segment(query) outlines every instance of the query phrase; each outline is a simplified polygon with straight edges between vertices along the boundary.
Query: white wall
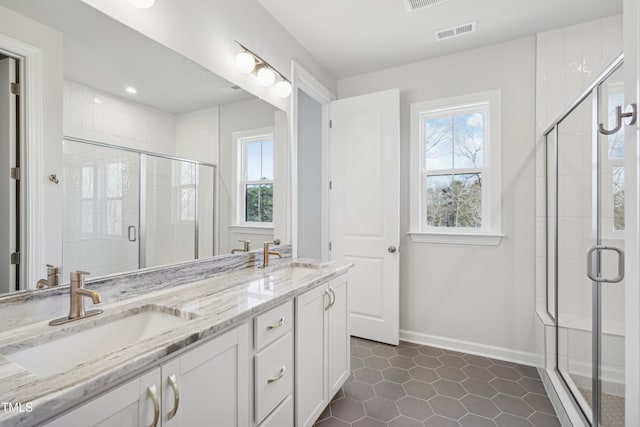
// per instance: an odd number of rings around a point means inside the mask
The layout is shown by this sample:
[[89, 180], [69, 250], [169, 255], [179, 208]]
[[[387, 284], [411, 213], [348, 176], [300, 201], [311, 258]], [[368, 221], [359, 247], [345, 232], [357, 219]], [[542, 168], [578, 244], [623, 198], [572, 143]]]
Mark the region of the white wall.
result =
[[[339, 98], [344, 98], [397, 87], [401, 90], [401, 227], [400, 324], [403, 338], [533, 363], [535, 359], [534, 313], [535, 309], [534, 264], [535, 210], [533, 194], [535, 187], [534, 150], [535, 38], [531, 36], [456, 54], [337, 81]], [[414, 102], [444, 98], [495, 89], [502, 90], [502, 154], [503, 240], [499, 247], [412, 243], [406, 234], [409, 229], [409, 105]]]
[[[45, 262], [61, 266], [62, 254], [62, 211], [61, 206], [62, 194], [62, 186], [49, 182], [47, 177], [51, 174], [62, 175], [62, 108], [63, 74], [63, 43], [62, 34], [12, 11], [0, 6], [0, 33], [41, 50], [43, 57], [43, 71], [42, 126], [43, 151], [35, 154], [41, 158], [41, 170], [37, 171], [38, 179], [43, 187], [43, 192], [40, 196], [42, 207], [61, 207], [58, 209], [47, 209], [47, 212], [33, 213], [40, 216], [42, 223], [42, 228], [34, 240], [38, 246], [26, 249], [40, 253], [39, 262], [43, 265], [29, 266], [30, 271], [36, 271], [36, 277], [30, 278], [33, 283], [27, 283], [26, 286], [34, 286], [38, 278], [46, 277]], [[27, 140], [27, 149], [29, 149], [29, 140]]]
[[304, 258], [320, 259], [322, 255], [321, 241], [322, 219], [322, 105], [299, 89], [298, 102], [298, 248], [297, 256]]
[[[220, 253], [228, 253], [234, 248], [243, 247], [236, 240], [250, 240], [252, 249], [258, 249], [264, 241], [273, 240], [273, 230], [261, 230], [242, 228], [235, 228], [231, 225], [236, 222], [234, 215], [232, 203], [234, 189], [233, 182], [233, 155], [234, 143], [232, 133], [274, 126], [274, 115], [277, 110], [271, 105], [258, 99], [254, 99], [220, 106], [220, 125], [219, 204], [219, 243]], [[274, 194], [279, 191], [277, 183], [274, 187]], [[279, 167], [284, 167], [274, 164], [274, 170]], [[278, 152], [276, 147], [274, 153]]]
[[233, 40], [239, 41], [261, 56], [275, 67], [284, 75], [290, 77], [290, 61], [294, 59], [301, 64], [328, 88], [335, 90], [335, 79], [255, 0], [191, 0], [187, 2], [167, 1], [157, 2], [153, 8], [142, 11], [133, 7], [125, 1], [99, 0], [81, 0], [95, 8], [202, 65], [224, 78], [286, 111], [289, 109], [289, 99], [279, 98], [272, 88], [262, 88], [251, 75], [240, 74], [235, 68], [234, 59], [239, 50]]

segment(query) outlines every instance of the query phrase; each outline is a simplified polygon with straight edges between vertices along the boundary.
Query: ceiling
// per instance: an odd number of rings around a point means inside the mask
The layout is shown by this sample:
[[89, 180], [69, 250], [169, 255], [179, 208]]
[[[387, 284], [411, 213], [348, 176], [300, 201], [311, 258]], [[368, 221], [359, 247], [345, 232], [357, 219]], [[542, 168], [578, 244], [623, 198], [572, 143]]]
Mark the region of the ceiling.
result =
[[[193, 111], [214, 105], [225, 104], [254, 97], [242, 90], [222, 91], [231, 87], [230, 83], [173, 51], [106, 16], [78, 0], [0, 0], [0, 4], [64, 33], [64, 74], [66, 78], [117, 96], [125, 98], [175, 114]], [[139, 92], [135, 95], [126, 94], [125, 86], [134, 86]]]
[[[623, 0], [447, 0], [433, 6], [410, 12], [406, 10], [403, 0], [258, 0], [334, 77], [341, 78], [378, 70], [474, 48], [581, 22], [621, 13]], [[436, 42], [434, 32], [458, 25], [477, 20], [477, 33]]]

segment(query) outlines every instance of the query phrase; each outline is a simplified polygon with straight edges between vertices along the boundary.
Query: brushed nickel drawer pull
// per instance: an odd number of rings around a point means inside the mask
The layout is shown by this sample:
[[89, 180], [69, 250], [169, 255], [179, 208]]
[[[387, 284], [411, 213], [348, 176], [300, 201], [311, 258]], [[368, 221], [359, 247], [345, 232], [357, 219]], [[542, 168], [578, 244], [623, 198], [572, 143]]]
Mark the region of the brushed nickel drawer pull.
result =
[[269, 378], [267, 379], [267, 383], [270, 384], [275, 382], [279, 380], [285, 375], [286, 371], [286, 366], [283, 366], [280, 371], [279, 374], [274, 377]]
[[176, 376], [177, 375], [173, 374], [168, 377], [168, 385], [172, 388], [174, 395], [174, 406], [172, 410], [168, 414], [168, 420], [171, 420], [176, 414], [179, 406], [180, 398], [179, 388], [177, 382]]
[[275, 323], [270, 325], [267, 325], [266, 329], [267, 331], [271, 331], [283, 326], [283, 325], [285, 321], [285, 317], [281, 317], [278, 322]]
[[148, 427], [157, 427], [158, 422], [159, 418], [159, 413], [160, 411], [158, 398], [157, 394], [157, 390], [155, 384], [147, 387], [147, 393], [148, 397], [152, 400], [154, 407], [154, 417], [152, 423]]

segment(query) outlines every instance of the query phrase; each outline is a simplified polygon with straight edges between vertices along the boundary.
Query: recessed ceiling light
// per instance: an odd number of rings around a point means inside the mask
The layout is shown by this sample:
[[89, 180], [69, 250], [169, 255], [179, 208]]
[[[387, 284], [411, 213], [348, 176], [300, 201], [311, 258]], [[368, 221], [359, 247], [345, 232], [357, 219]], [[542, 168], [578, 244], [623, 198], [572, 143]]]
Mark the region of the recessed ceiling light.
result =
[[137, 89], [135, 87], [129, 86], [125, 88], [125, 91], [130, 94], [135, 94], [137, 93]]
[[151, 8], [154, 4], [156, 0], [129, 0], [129, 3], [136, 7], [140, 9], [147, 9]]
[[93, 102], [94, 104], [98, 105], [102, 104], [102, 100], [100, 98], [96, 97], [94, 97]]

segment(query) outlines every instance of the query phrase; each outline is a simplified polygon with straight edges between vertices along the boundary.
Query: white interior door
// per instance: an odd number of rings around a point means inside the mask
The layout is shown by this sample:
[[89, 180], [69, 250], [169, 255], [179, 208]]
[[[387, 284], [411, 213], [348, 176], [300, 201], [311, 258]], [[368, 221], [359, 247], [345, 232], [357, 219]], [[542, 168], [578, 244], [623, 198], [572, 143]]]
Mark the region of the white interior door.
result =
[[16, 82], [16, 67], [15, 60], [11, 58], [0, 59], [0, 178], [0, 227], [0, 242], [2, 246], [0, 250], [0, 294], [16, 290], [16, 266], [11, 264], [11, 254], [16, 252], [16, 181], [11, 178], [11, 169], [16, 163], [16, 95], [11, 93], [11, 83]]
[[395, 89], [331, 102], [330, 109], [329, 175], [331, 182], [329, 198], [330, 259], [354, 262], [348, 289], [351, 335], [395, 345], [399, 342], [399, 96], [399, 90]]

